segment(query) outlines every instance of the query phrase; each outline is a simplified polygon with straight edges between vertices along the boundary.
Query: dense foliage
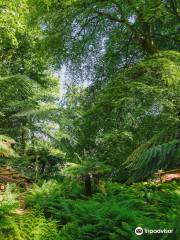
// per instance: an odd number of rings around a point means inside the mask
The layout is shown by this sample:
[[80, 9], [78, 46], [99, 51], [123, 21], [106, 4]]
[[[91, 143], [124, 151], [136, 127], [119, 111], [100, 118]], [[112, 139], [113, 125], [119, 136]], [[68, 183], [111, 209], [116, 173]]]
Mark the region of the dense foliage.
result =
[[[60, 184], [56, 182], [48, 182], [40, 187], [35, 185], [27, 195], [27, 202], [28, 206], [32, 207], [31, 213], [18, 217], [14, 215], [6, 218], [9, 224], [6, 230], [8, 234], [9, 240], [11, 235], [19, 239], [109, 239], [139, 239], [134, 234], [134, 230], [137, 225], [149, 229], [174, 229], [173, 235], [164, 234], [154, 235], [145, 235], [143, 239], [178, 239], [179, 231], [179, 208], [180, 204], [179, 191], [179, 185], [175, 183], [166, 184], [142, 183], [134, 184], [131, 186], [126, 186], [114, 183], [106, 183], [98, 189], [96, 194], [90, 199], [86, 198], [81, 191], [81, 188], [77, 186], [77, 182], [74, 186], [67, 186], [67, 182]], [[5, 228], [1, 224], [1, 231], [4, 232]], [[6, 214], [10, 210], [6, 207]], [[46, 216], [47, 220], [43, 217]], [[51, 220], [53, 217], [54, 221]]]
[[[178, 180], [163, 184], [154, 178], [154, 174], [170, 170], [177, 170], [173, 178], [178, 178], [180, 163], [180, 99], [179, 6], [179, 0], [56, 0], [0, 0], [0, 167], [2, 167], [0, 174], [0, 239], [16, 240], [131, 240], [140, 239], [134, 232], [137, 226], [147, 229], [168, 229], [174, 232], [170, 234], [142, 234], [141, 239], [178, 239], [180, 235], [180, 189]], [[25, 180], [27, 184], [17, 184], [17, 178]], [[14, 167], [17, 177], [8, 176]]]

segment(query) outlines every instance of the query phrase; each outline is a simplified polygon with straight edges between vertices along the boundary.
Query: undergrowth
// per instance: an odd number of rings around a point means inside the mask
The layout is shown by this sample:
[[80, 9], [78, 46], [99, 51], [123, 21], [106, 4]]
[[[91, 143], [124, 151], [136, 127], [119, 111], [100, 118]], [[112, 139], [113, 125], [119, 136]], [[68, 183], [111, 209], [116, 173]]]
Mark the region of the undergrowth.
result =
[[121, 240], [140, 239], [135, 235], [134, 231], [137, 226], [149, 229], [174, 229], [174, 234], [143, 235], [141, 239], [177, 239], [180, 227], [179, 219], [180, 205], [180, 187], [178, 183], [154, 184], [156, 183], [139, 183], [129, 186], [108, 182], [110, 183], [104, 183], [104, 189], [94, 194], [92, 198], [84, 198], [78, 194], [76, 198], [68, 197], [67, 190], [64, 194], [61, 190], [63, 184], [53, 183], [45, 184], [52, 187], [48, 190], [44, 190], [44, 187], [35, 186], [27, 195], [27, 204], [30, 208], [36, 206], [37, 209], [41, 209], [48, 219], [52, 218], [56, 220], [58, 225], [59, 235], [61, 240], [88, 240], [92, 239], [99, 240]]
[[180, 184], [175, 182], [162, 184], [150, 183], [138, 183], [128, 186], [124, 184], [105, 182], [92, 197], [88, 198], [83, 195], [82, 186], [76, 182], [74, 185], [74, 192], [71, 184], [66, 181], [61, 183], [54, 181], [51, 181], [42, 183], [42, 186], [34, 185], [26, 194], [26, 206], [28, 211], [22, 215], [18, 215], [14, 212], [17, 207], [17, 195], [7, 188], [1, 201], [0, 209], [1, 213], [0, 217], [0, 239], [15, 240], [109, 240], [135, 240], [140, 238], [133, 232], [137, 226], [148, 229], [173, 229], [173, 233], [169, 234], [145, 234], [141, 236], [141, 239], [165, 240], [163, 239], [171, 240], [178, 239], [180, 226], [179, 218], [180, 208]]

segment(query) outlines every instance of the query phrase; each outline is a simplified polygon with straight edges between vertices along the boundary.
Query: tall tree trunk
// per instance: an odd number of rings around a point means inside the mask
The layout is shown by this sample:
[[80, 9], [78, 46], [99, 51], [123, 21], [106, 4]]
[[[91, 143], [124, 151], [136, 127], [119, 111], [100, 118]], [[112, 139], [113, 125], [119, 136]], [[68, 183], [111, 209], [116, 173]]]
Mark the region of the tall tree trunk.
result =
[[39, 174], [39, 164], [38, 157], [36, 154], [35, 163], [35, 182], [37, 182]]
[[151, 24], [145, 20], [144, 16], [143, 15], [143, 9], [139, 10], [136, 9], [137, 18], [139, 22], [140, 27], [141, 25], [141, 30], [138, 32], [137, 33], [139, 42], [144, 51], [148, 52], [147, 53], [152, 55], [153, 54], [158, 52], [157, 46], [156, 45], [154, 41], [153, 34], [152, 36]]
[[24, 155], [25, 154], [26, 142], [26, 133], [24, 127], [22, 128], [21, 137], [21, 154]]

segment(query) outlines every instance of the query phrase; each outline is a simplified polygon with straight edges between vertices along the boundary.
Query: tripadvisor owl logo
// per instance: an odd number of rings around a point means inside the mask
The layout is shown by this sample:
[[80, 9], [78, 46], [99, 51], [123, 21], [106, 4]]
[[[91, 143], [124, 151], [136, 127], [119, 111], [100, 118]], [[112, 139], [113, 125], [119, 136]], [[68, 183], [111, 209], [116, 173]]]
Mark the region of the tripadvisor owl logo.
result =
[[139, 227], [136, 227], [135, 232], [136, 235], [142, 235], [143, 233], [143, 228]]
[[170, 234], [171, 232], [171, 234], [175, 231], [172, 229], [150, 229], [144, 228], [144, 229], [141, 227], [136, 227], [135, 229], [135, 233], [136, 235], [149, 234], [163, 234], [161, 233], [166, 234]]

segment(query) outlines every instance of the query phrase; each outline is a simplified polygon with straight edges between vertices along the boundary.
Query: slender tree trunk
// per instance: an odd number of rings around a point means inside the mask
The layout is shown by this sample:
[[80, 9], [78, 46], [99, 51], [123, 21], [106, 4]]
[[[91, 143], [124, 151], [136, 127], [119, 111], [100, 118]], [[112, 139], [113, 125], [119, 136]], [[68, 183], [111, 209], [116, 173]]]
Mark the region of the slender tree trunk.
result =
[[24, 128], [22, 128], [21, 137], [21, 152], [23, 156], [25, 154], [26, 142], [26, 135], [25, 137], [26, 133]]
[[39, 174], [39, 165], [38, 156], [36, 156], [35, 163], [35, 182], [37, 182]]
[[41, 168], [40, 174], [43, 175], [44, 175], [46, 164], [46, 162], [43, 162]]
[[26, 129], [25, 128], [27, 124], [27, 119], [24, 119], [22, 123], [21, 139], [21, 154], [24, 155], [25, 154], [26, 146]]
[[89, 173], [85, 176], [85, 195], [87, 196], [91, 196], [92, 194], [92, 186], [91, 177]]

